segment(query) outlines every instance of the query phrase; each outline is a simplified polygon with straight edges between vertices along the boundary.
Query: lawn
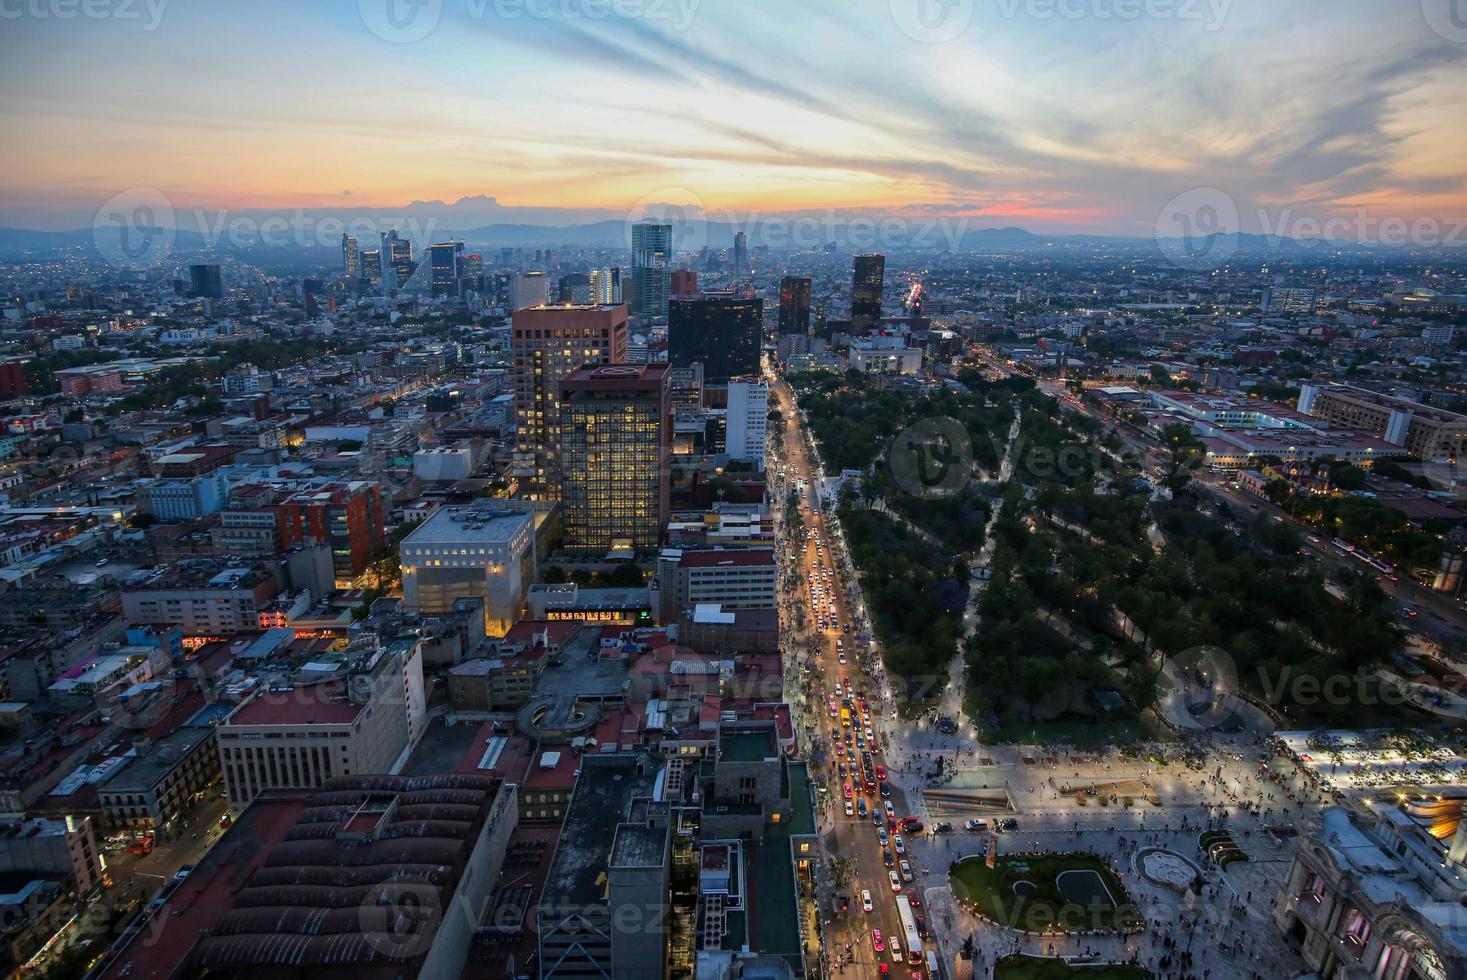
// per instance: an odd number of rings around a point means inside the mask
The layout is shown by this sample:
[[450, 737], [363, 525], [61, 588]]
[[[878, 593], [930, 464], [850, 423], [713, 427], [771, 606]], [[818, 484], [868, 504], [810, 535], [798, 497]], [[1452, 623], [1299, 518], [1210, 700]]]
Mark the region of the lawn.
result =
[[1062, 961], [1022, 956], [1015, 956], [999, 961], [993, 974], [994, 980], [1146, 980], [1152, 975], [1141, 967], [1112, 965], [1090, 966], [1070, 966]]
[[983, 858], [970, 858], [953, 865], [950, 874], [955, 899], [990, 920], [1016, 928], [1040, 932], [1131, 929], [1140, 925], [1140, 918], [1118, 878], [1102, 859], [1086, 854], [1059, 854], [1035, 856], [1001, 856], [991, 870]]

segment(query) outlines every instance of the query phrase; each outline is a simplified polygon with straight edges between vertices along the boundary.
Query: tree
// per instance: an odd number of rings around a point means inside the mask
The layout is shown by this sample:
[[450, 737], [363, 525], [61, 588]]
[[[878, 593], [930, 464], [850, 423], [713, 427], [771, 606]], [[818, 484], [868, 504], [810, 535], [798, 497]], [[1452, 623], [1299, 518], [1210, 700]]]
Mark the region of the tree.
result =
[[1187, 423], [1172, 423], [1165, 427], [1162, 434], [1162, 441], [1170, 453], [1168, 471], [1163, 483], [1175, 494], [1180, 493], [1191, 480], [1190, 472], [1201, 467], [1206, 448]]

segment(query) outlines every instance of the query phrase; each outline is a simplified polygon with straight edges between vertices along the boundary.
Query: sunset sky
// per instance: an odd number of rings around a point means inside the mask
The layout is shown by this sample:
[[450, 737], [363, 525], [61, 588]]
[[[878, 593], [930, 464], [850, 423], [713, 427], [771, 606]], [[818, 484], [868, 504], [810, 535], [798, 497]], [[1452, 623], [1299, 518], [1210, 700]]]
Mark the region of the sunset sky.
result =
[[[498, 220], [561, 224], [624, 215], [639, 201], [672, 201], [743, 213], [822, 209], [966, 214], [989, 226], [1144, 235], [1170, 197], [1194, 187], [1219, 187], [1238, 202], [1248, 231], [1258, 208], [1330, 215], [1356, 209], [1404, 219], [1467, 217], [1466, 38], [1444, 37], [1424, 0], [1181, 0], [1164, 17], [1104, 17], [1134, 0], [1070, 0], [1067, 17], [1046, 0], [903, 0], [531, 0], [533, 15], [517, 0], [426, 0], [404, 32], [433, 28], [416, 41], [394, 33], [380, 0], [185, 0], [116, 0], [137, 17], [58, 19], [55, 0], [14, 0], [0, 20], [4, 100], [0, 100], [0, 225], [53, 230], [86, 227], [104, 199], [131, 188], [158, 188], [179, 208], [242, 209], [390, 207], [487, 195], [504, 208]], [[590, 20], [598, 1], [623, 13]], [[912, 16], [928, 4], [928, 29]]]

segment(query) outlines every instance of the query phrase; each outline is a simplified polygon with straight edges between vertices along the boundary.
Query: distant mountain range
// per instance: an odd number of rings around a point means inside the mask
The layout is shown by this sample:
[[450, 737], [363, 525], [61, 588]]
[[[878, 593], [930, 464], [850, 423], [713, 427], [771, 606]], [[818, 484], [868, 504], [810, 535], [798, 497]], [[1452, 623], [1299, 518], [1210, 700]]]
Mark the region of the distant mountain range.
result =
[[[957, 251], [991, 254], [1018, 251], [1107, 247], [1127, 251], [1225, 258], [1234, 254], [1283, 254], [1304, 256], [1328, 251], [1364, 254], [1396, 253], [1404, 250], [1337, 242], [1292, 239], [1252, 234], [1222, 234], [1189, 243], [1179, 239], [1038, 234], [1019, 227], [968, 229], [963, 218], [882, 218], [865, 216], [840, 222], [822, 218], [759, 219], [743, 225], [724, 221], [674, 220], [676, 251], [693, 253], [705, 245], [714, 249], [732, 249], [736, 232], [746, 231], [751, 246], [818, 249], [833, 241], [838, 248], [872, 252]], [[279, 215], [273, 229], [264, 216], [251, 215], [244, 232], [236, 227], [222, 234], [216, 229], [122, 229], [107, 227], [52, 232], [0, 227], [0, 260], [43, 259], [79, 249], [112, 257], [173, 236], [166, 254], [183, 257], [211, 249], [224, 253], [249, 253], [262, 248], [336, 251], [343, 222], [331, 214], [313, 216], [305, 232], [289, 231], [291, 216]], [[619, 219], [559, 226], [529, 223], [496, 223], [457, 230], [435, 218], [406, 215], [398, 222], [386, 216], [355, 220], [372, 234], [356, 234], [362, 248], [371, 248], [378, 230], [397, 226], [420, 247], [435, 241], [460, 240], [469, 248], [542, 247], [629, 248], [629, 223]], [[267, 229], [267, 241], [253, 229]]]

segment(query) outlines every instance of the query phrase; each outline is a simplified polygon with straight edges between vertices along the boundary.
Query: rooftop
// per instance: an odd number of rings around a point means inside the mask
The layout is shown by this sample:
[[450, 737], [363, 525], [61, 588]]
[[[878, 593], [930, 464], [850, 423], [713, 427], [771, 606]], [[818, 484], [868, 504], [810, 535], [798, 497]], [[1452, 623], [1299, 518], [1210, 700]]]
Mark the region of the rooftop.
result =
[[543, 892], [571, 905], [594, 905], [604, 901], [603, 877], [614, 845], [618, 825], [636, 796], [651, 796], [658, 769], [651, 757], [631, 753], [583, 757], [581, 771], [567, 812], [560, 839]]

